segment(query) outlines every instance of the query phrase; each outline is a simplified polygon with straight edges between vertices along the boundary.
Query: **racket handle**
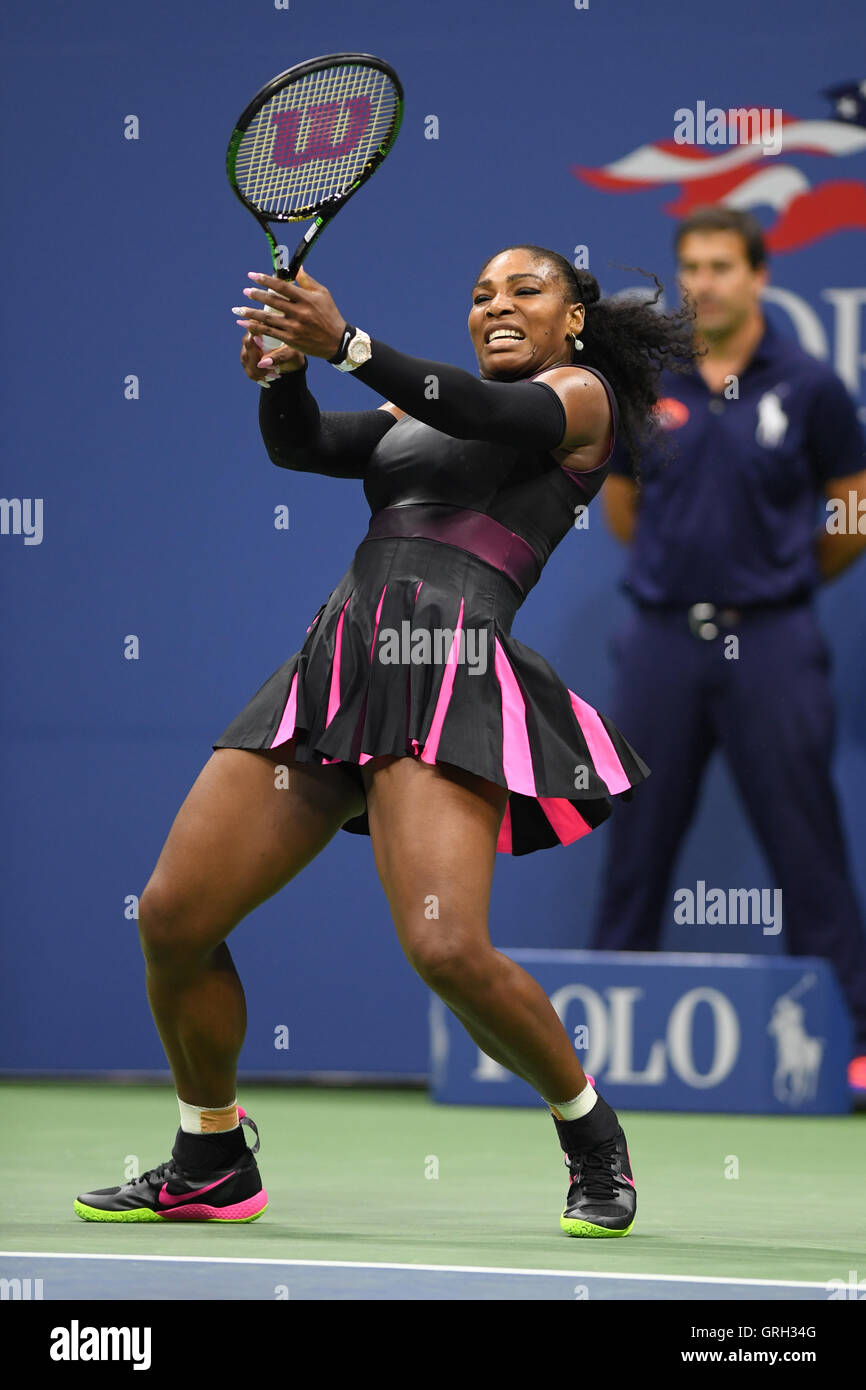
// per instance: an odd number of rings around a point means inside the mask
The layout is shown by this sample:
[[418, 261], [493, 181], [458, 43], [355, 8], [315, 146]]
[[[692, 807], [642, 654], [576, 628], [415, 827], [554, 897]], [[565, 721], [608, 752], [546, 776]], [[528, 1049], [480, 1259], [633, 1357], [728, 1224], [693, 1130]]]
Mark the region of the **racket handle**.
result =
[[[263, 354], [282, 347], [286, 345], [280, 340], [266, 334], [260, 335], [264, 350]], [[265, 389], [269, 389], [270, 385], [270, 381], [266, 380], [260, 380], [258, 384]]]
[[[282, 341], [266, 334], [262, 334], [261, 337], [265, 350], [269, 352], [285, 346]], [[277, 267], [276, 272], [280, 279], [285, 279], [291, 278], [289, 272], [283, 268]], [[259, 381], [261, 387], [269, 388], [271, 382], [265, 381]]]
[[[262, 334], [261, 337], [265, 350], [269, 352], [285, 346], [282, 341], [266, 334]], [[278, 266], [276, 272], [280, 279], [290, 279], [290, 272]], [[260, 381], [259, 385], [268, 388], [270, 384], [268, 381]]]

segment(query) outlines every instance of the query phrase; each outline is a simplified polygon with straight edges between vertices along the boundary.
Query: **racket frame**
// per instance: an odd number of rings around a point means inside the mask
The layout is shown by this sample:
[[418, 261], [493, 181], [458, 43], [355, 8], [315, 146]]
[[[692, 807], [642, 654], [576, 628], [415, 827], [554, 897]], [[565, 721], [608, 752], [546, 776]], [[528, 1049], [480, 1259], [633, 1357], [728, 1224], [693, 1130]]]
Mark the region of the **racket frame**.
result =
[[[311, 247], [352, 195], [369, 179], [382, 162], [393, 145], [402, 123], [404, 99], [402, 84], [390, 65], [373, 55], [357, 53], [335, 53], [304, 61], [279, 74], [261, 89], [242, 112], [232, 133], [226, 156], [226, 169], [231, 187], [240, 201], [257, 220], [269, 242], [275, 275], [281, 279], [293, 280]], [[239, 188], [235, 171], [238, 149], [249, 126], [257, 112], [278, 92], [292, 83], [316, 71], [352, 64], [374, 68], [384, 73], [392, 83], [398, 96], [394, 123], [389, 135], [373, 152], [356, 179], [342, 194], [308, 206], [290, 214], [274, 214], [266, 216], [248, 201]], [[269, 223], [287, 223], [303, 221], [309, 218], [315, 219], [296, 248], [287, 267], [281, 266], [278, 244], [270, 229]]]

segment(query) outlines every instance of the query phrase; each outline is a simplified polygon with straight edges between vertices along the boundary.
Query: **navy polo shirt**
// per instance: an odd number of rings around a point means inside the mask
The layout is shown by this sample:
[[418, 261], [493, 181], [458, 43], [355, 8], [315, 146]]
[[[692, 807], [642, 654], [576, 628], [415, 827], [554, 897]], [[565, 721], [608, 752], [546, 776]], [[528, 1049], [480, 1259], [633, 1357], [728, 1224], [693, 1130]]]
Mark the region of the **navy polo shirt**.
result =
[[[732, 400], [712, 393], [697, 370], [682, 374], [663, 371], [659, 384], [659, 415], [670, 450], [669, 462], [658, 445], [645, 448], [639, 460], [640, 498], [623, 588], [640, 602], [689, 605], [703, 600], [727, 607], [778, 602], [810, 593], [820, 582], [816, 549], [816, 528], [826, 518], [824, 486], [831, 479], [857, 473], [866, 467], [863, 436], [852, 397], [833, 370], [768, 324], [748, 366], [739, 375], [739, 397]], [[609, 471], [634, 477], [626, 450], [618, 441]]]

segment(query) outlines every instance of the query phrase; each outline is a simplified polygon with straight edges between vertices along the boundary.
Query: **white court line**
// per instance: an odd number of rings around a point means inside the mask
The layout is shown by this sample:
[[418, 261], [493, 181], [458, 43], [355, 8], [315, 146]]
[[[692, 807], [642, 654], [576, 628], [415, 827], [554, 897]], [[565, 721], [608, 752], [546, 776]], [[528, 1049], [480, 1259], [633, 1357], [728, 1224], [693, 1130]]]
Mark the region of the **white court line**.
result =
[[514, 1267], [451, 1266], [441, 1265], [381, 1262], [358, 1262], [319, 1260], [184, 1256], [180, 1255], [138, 1255], [71, 1252], [22, 1252], [0, 1251], [0, 1258], [69, 1259], [151, 1261], [191, 1263], [299, 1266], [334, 1268], [521, 1275], [534, 1276], [588, 1277], [607, 1279], [673, 1282], [823, 1289], [827, 1287], [826, 1283], [793, 1280], [703, 1276], [579, 1270], [545, 1269]]

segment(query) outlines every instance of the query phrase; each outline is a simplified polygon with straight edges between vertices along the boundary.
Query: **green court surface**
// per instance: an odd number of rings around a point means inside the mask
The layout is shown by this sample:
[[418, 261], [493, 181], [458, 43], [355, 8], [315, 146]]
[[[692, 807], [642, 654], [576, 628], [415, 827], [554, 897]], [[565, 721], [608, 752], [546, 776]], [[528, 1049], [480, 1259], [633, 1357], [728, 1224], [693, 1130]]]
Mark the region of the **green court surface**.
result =
[[90, 1224], [77, 1219], [71, 1205], [78, 1192], [123, 1182], [125, 1165], [136, 1161], [141, 1172], [169, 1158], [179, 1120], [172, 1086], [6, 1081], [0, 1087], [6, 1121], [0, 1147], [4, 1175], [0, 1243], [6, 1252], [364, 1262], [558, 1271], [591, 1270], [630, 1274], [820, 1282], [866, 1278], [866, 1115], [822, 1118], [621, 1112], [637, 1183], [638, 1209], [634, 1231], [624, 1239], [592, 1240], [569, 1238], [558, 1227], [568, 1183], [552, 1120], [541, 1102], [538, 1109], [440, 1107], [419, 1090], [239, 1087], [239, 1101], [259, 1127], [262, 1148], [257, 1156], [270, 1205], [261, 1219], [248, 1225]]

